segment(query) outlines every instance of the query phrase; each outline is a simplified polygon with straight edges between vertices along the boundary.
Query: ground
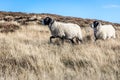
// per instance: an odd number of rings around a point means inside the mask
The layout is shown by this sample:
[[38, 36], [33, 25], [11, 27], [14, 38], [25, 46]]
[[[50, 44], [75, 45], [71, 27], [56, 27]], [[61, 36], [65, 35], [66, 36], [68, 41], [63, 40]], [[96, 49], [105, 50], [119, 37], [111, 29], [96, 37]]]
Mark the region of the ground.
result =
[[54, 40], [54, 43], [52, 44], [49, 43], [50, 32], [47, 26], [37, 25], [33, 24], [35, 25], [28, 25], [20, 26], [20, 29], [13, 32], [4, 33], [0, 33], [0, 80], [119, 80], [120, 78], [120, 31], [120, 27], [116, 27], [117, 34], [117, 38], [116, 39], [104, 40], [99, 40], [95, 42], [94, 43], [94, 38], [92, 29], [89, 27], [82, 28], [82, 31], [84, 40], [83, 44], [75, 45], [70, 44], [72, 43], [66, 42], [64, 43], [66, 44], [60, 44], [62, 43], [58, 40]]

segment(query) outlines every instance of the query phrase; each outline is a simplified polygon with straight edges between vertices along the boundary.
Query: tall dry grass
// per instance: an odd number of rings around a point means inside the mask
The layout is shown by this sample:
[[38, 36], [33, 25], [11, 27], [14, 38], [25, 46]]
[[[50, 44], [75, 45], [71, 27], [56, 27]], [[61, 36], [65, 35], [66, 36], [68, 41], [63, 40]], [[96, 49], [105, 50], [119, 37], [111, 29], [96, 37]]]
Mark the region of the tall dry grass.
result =
[[120, 27], [116, 27], [117, 31], [117, 39], [113, 39], [102, 41], [104, 40], [99, 40], [96, 42], [94, 42], [93, 37], [92, 29], [88, 27], [82, 28], [82, 31], [84, 39], [84, 43], [79, 45], [72, 45], [71, 43], [67, 42], [63, 45], [61, 45], [59, 40], [55, 41], [55, 39], [53, 44], [50, 44], [49, 41], [50, 31], [49, 33], [48, 27], [36, 25], [30, 25], [26, 26], [21, 26], [21, 29], [18, 30], [12, 33], [6, 33], [8, 34], [0, 33], [0, 80], [119, 80], [120, 78], [120, 31]]

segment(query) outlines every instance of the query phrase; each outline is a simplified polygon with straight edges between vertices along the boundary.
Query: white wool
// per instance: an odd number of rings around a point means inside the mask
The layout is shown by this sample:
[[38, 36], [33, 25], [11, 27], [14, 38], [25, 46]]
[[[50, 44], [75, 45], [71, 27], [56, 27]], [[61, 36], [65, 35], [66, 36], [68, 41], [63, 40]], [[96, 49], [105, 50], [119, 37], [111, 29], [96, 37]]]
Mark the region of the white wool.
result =
[[101, 39], [105, 39], [104, 40], [108, 38], [108, 39], [113, 38], [115, 38], [115, 30], [113, 26], [111, 25], [101, 25], [97, 26], [97, 29], [94, 29], [95, 34], [97, 38]]
[[72, 38], [76, 37], [82, 40], [82, 35], [80, 26], [79, 26], [76, 24], [71, 23], [67, 23], [59, 22], [56, 21], [49, 27], [51, 31], [51, 34], [54, 36], [60, 36], [60, 37], [64, 36], [68, 39], [74, 39]]

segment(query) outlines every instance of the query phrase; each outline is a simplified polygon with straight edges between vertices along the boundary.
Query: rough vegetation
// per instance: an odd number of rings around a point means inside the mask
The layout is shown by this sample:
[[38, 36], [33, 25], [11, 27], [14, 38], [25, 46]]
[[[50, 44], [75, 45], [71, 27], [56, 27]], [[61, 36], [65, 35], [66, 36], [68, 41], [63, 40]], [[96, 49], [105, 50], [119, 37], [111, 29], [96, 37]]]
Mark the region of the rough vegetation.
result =
[[0, 23], [0, 32], [4, 33], [13, 32], [16, 30], [17, 30], [21, 27], [19, 25], [7, 22], [3, 22], [5, 23]]
[[[83, 35], [84, 43], [79, 45], [73, 45], [68, 42], [67, 42], [63, 45], [61, 45], [61, 41], [57, 40], [54, 40], [54, 44], [50, 44], [49, 41], [50, 33], [48, 27], [37, 24], [33, 24], [32, 22], [26, 25], [21, 24], [19, 25], [20, 29], [17, 30], [11, 33], [12, 32], [4, 33], [0, 33], [0, 80], [119, 80], [120, 78], [120, 25], [111, 23], [111, 24], [116, 25], [115, 27], [117, 34], [117, 38], [103, 41], [105, 40], [99, 40], [95, 42], [93, 41], [94, 37], [92, 29], [88, 26], [83, 27], [82, 30]], [[19, 14], [19, 16], [30, 16], [34, 14], [14, 13], [10, 12], [10, 13], [5, 12], [1, 12], [0, 15], [4, 16], [3, 15], [3, 13], [7, 16], [13, 16], [13, 18]], [[43, 15], [39, 17], [43, 18], [42, 16], [49, 16], [46, 14], [42, 14]], [[86, 24], [82, 23], [85, 25], [90, 24], [87, 21]], [[83, 22], [80, 18], [76, 18], [74, 19], [80, 19], [80, 21]], [[68, 17], [65, 21], [68, 20], [69, 22], [69, 18]], [[12, 25], [11, 21], [4, 21], [6, 22], [10, 22]], [[82, 19], [84, 20], [86, 21], [86, 19]], [[62, 20], [64, 19], [59, 19]]]
[[[97, 19], [86, 19], [74, 17], [64, 16], [53, 14], [49, 14], [45, 13], [47, 14], [43, 13], [39, 14], [29, 13], [29, 14], [18, 12], [0, 12], [0, 20], [13, 21], [20, 22], [18, 23], [24, 24], [28, 24], [30, 22], [37, 22], [38, 24], [41, 22], [39, 22], [41, 19], [46, 17], [47, 16], [51, 17], [58, 21], [64, 22], [68, 22], [75, 23], [81, 26], [82, 27], [88, 27], [90, 23], [91, 23], [95, 20]], [[112, 23], [107, 21], [97, 20], [99, 21], [103, 24], [112, 24], [114, 26], [120, 26], [120, 24], [116, 23]]]

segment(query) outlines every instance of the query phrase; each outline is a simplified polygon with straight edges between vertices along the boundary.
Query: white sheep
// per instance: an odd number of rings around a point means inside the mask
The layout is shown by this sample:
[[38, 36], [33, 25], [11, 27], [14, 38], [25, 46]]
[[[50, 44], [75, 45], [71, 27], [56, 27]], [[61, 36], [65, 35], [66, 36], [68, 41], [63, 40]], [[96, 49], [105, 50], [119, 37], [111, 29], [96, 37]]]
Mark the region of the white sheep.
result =
[[112, 38], [116, 38], [115, 34], [115, 30], [113, 26], [111, 25], [103, 25], [99, 22], [98, 21], [94, 21], [92, 25], [90, 26], [92, 27], [94, 31], [95, 41], [98, 39], [103, 39], [103, 40]]
[[75, 37], [78, 42], [80, 42], [78, 41], [82, 42], [82, 35], [80, 26], [76, 25], [78, 24], [68, 23], [58, 22], [49, 17], [45, 17], [47, 18], [43, 19], [43, 21], [42, 21], [44, 25], [48, 25], [49, 28], [51, 32], [52, 36], [50, 38], [50, 42], [52, 42], [52, 38], [58, 38], [62, 39], [62, 42], [64, 42], [64, 39], [70, 40], [73, 44], [74, 42], [73, 38], [74, 39]]

